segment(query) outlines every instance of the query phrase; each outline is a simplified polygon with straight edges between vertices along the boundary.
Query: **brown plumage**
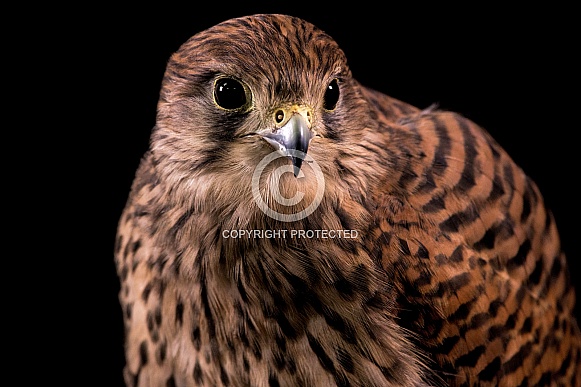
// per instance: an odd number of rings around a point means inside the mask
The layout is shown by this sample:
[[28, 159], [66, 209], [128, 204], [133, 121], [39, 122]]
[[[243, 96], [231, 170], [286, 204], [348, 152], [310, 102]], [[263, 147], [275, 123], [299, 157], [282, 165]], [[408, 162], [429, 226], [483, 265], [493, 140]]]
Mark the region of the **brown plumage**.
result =
[[[343, 52], [328, 35], [305, 21], [283, 15], [256, 15], [226, 21], [192, 37], [170, 58], [163, 81], [150, 150], [144, 155], [119, 224], [116, 257], [126, 329], [126, 383], [141, 386], [266, 386], [581, 385], [581, 336], [572, 312], [575, 302], [556, 226], [537, 187], [481, 127], [458, 114], [434, 109], [421, 110], [359, 84], [351, 75]], [[285, 198], [302, 197], [297, 203], [280, 203], [278, 192]], [[282, 155], [267, 163], [265, 157]], [[278, 213], [263, 211], [261, 204]]]

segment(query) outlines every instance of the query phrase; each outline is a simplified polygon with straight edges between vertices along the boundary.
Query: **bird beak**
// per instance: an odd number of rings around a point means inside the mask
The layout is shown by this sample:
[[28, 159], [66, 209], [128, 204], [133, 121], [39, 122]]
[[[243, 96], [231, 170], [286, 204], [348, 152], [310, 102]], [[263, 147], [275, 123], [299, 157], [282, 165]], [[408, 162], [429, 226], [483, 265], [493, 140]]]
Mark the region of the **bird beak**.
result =
[[274, 131], [268, 130], [259, 134], [275, 149], [291, 159], [293, 166], [294, 176], [297, 177], [300, 171], [304, 157], [308, 150], [309, 142], [313, 136], [307, 119], [302, 113], [294, 112], [285, 124]]

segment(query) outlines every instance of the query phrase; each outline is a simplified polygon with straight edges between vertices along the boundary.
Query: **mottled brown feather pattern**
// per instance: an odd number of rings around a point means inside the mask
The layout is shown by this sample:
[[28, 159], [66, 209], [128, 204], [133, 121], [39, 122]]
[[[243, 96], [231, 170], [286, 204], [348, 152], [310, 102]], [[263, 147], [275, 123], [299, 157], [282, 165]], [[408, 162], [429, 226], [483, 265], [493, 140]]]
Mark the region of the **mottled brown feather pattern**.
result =
[[[537, 187], [483, 129], [460, 115], [431, 108], [424, 111], [365, 87], [352, 78], [344, 54], [328, 35], [305, 21], [283, 15], [256, 15], [226, 21], [192, 37], [170, 58], [163, 81], [150, 150], [144, 155], [119, 225], [116, 255], [126, 332], [126, 384], [132, 386], [274, 386], [565, 385], [581, 385], [581, 338], [572, 313], [575, 301], [556, 227]], [[275, 110], [293, 104], [312, 107], [313, 128], [317, 133], [308, 150], [325, 177], [325, 193], [317, 210], [302, 220], [286, 223], [265, 216], [252, 197], [251, 178], [258, 163], [273, 150], [254, 131], [272, 127]], [[357, 239], [223, 238], [224, 229], [358, 230]], [[252, 106], [238, 112], [217, 108], [212, 94], [214, 81], [222, 75], [241, 80], [251, 92]], [[306, 199], [289, 210], [269, 200], [280, 212], [302, 210], [317, 194], [313, 168], [303, 167], [304, 178], [283, 174], [280, 188], [285, 193], [303, 192]], [[340, 99], [334, 111], [323, 110], [325, 87], [334, 79], [339, 79]], [[280, 159], [264, 171], [267, 176], [288, 160]], [[269, 179], [261, 181], [261, 189], [268, 197]]]

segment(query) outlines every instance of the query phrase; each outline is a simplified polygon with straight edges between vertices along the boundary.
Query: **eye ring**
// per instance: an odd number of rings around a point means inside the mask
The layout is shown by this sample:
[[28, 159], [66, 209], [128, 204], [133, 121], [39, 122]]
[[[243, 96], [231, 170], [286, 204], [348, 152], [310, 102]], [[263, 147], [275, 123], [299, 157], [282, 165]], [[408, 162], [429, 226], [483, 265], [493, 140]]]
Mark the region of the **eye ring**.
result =
[[251, 105], [252, 95], [247, 85], [243, 82], [233, 77], [227, 76], [220, 76], [214, 81], [213, 90], [213, 100], [216, 106], [223, 110], [232, 111], [236, 111], [247, 110]]
[[332, 111], [335, 109], [340, 97], [340, 91], [337, 78], [334, 78], [328, 85], [325, 91], [323, 98], [323, 108], [327, 111]]

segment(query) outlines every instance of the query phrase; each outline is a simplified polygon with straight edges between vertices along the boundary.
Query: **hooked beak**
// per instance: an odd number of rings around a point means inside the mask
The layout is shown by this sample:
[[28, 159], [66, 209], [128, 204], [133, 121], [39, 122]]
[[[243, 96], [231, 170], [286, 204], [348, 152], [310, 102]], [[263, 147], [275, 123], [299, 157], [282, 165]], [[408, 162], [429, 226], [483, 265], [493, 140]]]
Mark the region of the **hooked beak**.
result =
[[261, 133], [262, 137], [277, 150], [291, 159], [293, 166], [294, 176], [297, 177], [300, 171], [305, 155], [308, 150], [309, 143], [313, 135], [310, 129], [309, 122], [302, 113], [294, 112], [285, 124], [273, 132], [270, 130]]

